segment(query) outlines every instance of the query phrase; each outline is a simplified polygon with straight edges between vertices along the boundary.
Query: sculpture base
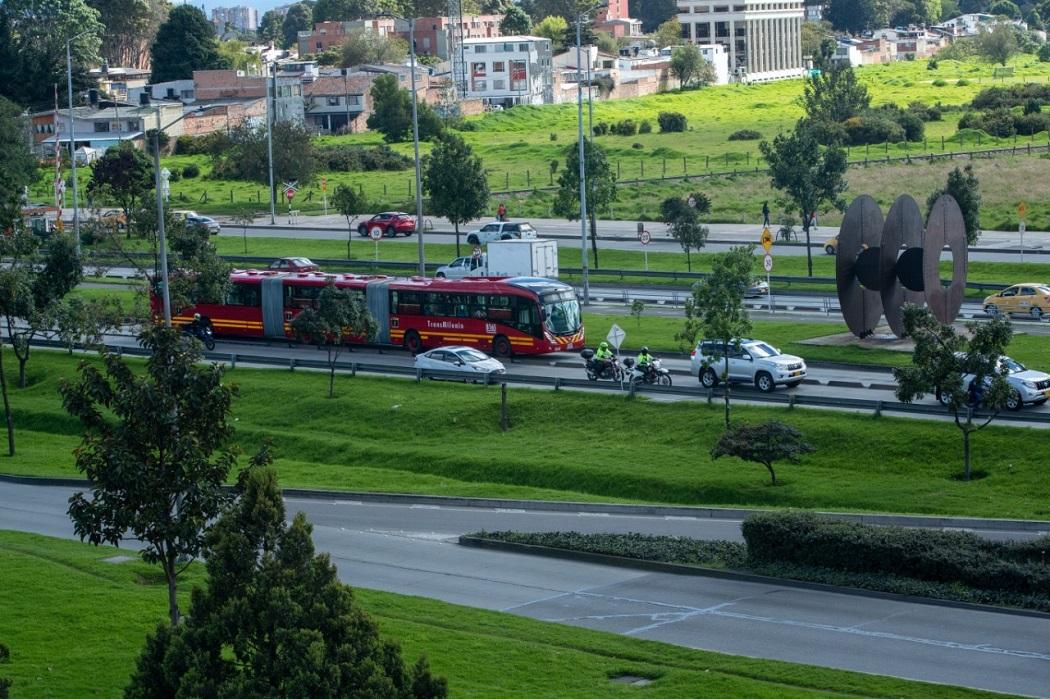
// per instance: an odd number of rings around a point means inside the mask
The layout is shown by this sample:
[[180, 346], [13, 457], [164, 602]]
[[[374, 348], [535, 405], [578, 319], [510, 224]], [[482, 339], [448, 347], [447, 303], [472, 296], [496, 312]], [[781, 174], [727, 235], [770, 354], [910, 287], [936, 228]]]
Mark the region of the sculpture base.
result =
[[857, 337], [850, 332], [838, 333], [799, 341], [799, 344], [819, 346], [836, 346], [843, 347], [850, 346], [868, 349], [882, 349], [910, 354], [914, 349], [914, 342], [909, 339], [902, 339], [895, 336], [890, 330], [888, 326], [878, 326], [872, 334], [862, 339]]

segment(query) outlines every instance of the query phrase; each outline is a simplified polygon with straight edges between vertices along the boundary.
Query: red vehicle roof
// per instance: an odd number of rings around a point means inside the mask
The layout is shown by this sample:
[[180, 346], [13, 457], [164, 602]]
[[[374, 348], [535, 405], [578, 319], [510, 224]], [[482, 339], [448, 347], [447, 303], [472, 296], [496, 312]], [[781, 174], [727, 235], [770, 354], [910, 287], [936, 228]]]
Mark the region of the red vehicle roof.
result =
[[[415, 276], [408, 278], [401, 278], [384, 275], [361, 275], [346, 273], [327, 273], [318, 271], [306, 272], [280, 272], [272, 270], [234, 270], [230, 275], [230, 281], [257, 285], [262, 279], [279, 277], [291, 281], [308, 285], [325, 285], [331, 277], [337, 286], [349, 288], [362, 288], [370, 282], [379, 281], [389, 281], [393, 289], [423, 289], [453, 293], [511, 293], [524, 294], [535, 290], [527, 288], [529, 284], [515, 283], [516, 278], [471, 277], [451, 280]], [[541, 280], [550, 286], [568, 286], [554, 280]], [[522, 282], [539, 282], [540, 280], [520, 278]]]

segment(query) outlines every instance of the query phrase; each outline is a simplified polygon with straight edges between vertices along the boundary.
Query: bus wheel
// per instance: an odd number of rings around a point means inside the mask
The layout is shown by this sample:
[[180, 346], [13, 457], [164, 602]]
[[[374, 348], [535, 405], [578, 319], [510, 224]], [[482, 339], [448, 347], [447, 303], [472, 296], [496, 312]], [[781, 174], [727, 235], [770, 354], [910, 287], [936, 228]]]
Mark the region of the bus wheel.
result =
[[413, 330], [409, 330], [404, 337], [403, 344], [404, 348], [413, 354], [417, 354], [423, 350], [421, 339], [418, 333]]
[[512, 347], [510, 342], [504, 335], [498, 335], [493, 339], [492, 348], [495, 355], [506, 358], [511, 356], [512, 352]]

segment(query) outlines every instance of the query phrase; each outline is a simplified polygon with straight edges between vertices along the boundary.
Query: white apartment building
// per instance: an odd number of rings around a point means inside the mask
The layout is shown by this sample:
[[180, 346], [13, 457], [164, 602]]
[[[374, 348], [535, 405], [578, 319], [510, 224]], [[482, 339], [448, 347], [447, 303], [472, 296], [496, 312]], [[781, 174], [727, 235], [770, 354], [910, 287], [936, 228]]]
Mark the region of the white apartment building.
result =
[[553, 99], [553, 77], [551, 43], [549, 39], [531, 36], [507, 36], [492, 38], [477, 38], [464, 40], [464, 57], [468, 72], [466, 98], [481, 98], [486, 104], [508, 107], [520, 104], [538, 105], [551, 103]]
[[247, 6], [237, 6], [233, 7], [218, 7], [212, 9], [211, 20], [215, 26], [218, 34], [223, 34], [228, 26], [240, 31], [257, 31], [259, 23], [259, 14], [257, 9]]
[[727, 48], [730, 71], [734, 79], [748, 82], [765, 81], [799, 76], [803, 74], [803, 61], [801, 45], [801, 26], [805, 16], [803, 3], [799, 0], [769, 2], [765, 0], [678, 0], [678, 19], [682, 25], [683, 39], [698, 44], [721, 44]]

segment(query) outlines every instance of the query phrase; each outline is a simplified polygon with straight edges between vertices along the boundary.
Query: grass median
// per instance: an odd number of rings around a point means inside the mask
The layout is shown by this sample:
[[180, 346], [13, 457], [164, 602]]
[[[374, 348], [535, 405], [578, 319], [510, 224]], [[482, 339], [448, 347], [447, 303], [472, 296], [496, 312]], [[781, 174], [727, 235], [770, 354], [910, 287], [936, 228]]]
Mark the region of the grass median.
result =
[[[252, 369], [240, 366], [227, 376], [241, 388], [234, 409], [237, 442], [250, 454], [268, 437], [274, 438], [284, 486], [518, 498], [939, 514], [1050, 520], [1050, 482], [1045, 473], [1046, 430], [993, 426], [979, 433], [973, 444], [974, 465], [986, 477], [967, 483], [952, 478], [961, 469], [961, 438], [951, 423], [796, 409], [734, 406], [734, 419], [755, 422], [779, 417], [797, 427], [818, 450], [799, 465], [784, 467], [781, 486], [771, 488], [758, 467], [710, 458], [709, 450], [722, 430], [722, 409], [718, 403], [629, 400], [624, 396], [509, 388], [510, 431], [500, 432], [499, 392], [496, 388], [362, 376], [337, 376], [335, 399], [326, 399], [326, 377], [320, 372]], [[29, 387], [11, 390], [18, 449], [16, 457], [0, 456], [0, 473], [76, 476], [72, 455], [82, 429], [62, 408], [57, 392], [58, 380], [72, 375], [80, 358], [38, 350], [28, 365]]]
[[[357, 600], [378, 623], [382, 634], [400, 643], [408, 660], [426, 654], [435, 673], [448, 677], [452, 697], [543, 697], [558, 698], [635, 696], [640, 689], [610, 681], [624, 673], [655, 680], [644, 690], [647, 696], [672, 698], [697, 696], [810, 697], [834, 695], [932, 698], [992, 696], [973, 690], [694, 650], [411, 597], [356, 588]], [[0, 636], [12, 651], [12, 661], [0, 673], [14, 680], [13, 696], [25, 698], [101, 696], [119, 696], [129, 677], [145, 637], [166, 615], [166, 589], [157, 570], [135, 559], [114, 564], [103, 560], [127, 551], [20, 533], [0, 530]], [[186, 604], [191, 585], [203, 583], [203, 567], [195, 563], [184, 575], [181, 595]]]

